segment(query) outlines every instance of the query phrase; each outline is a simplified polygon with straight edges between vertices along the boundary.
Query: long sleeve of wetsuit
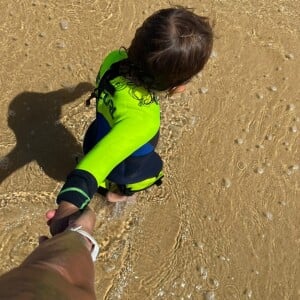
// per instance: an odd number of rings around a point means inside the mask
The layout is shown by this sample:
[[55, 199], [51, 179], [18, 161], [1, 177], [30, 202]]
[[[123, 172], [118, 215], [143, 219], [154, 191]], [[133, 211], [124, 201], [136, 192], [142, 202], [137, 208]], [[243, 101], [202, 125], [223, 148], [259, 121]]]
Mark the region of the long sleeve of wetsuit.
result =
[[[116, 91], [114, 95], [109, 98], [101, 99], [98, 104], [97, 110], [103, 117], [106, 121], [110, 130], [84, 157], [77, 166], [75, 170], [69, 175], [66, 182], [57, 198], [57, 204], [64, 200], [65, 201], [72, 203], [81, 209], [85, 207], [96, 192], [98, 186], [101, 186], [109, 174], [115, 167], [143, 145], [153, 138], [158, 131], [160, 126], [160, 108], [158, 103], [148, 91], [141, 87], [137, 87], [128, 83], [126, 79], [119, 77], [111, 81], [116, 87]], [[124, 53], [115, 51], [110, 54], [101, 67], [99, 74], [100, 78], [112, 62], [124, 57]]]
[[[99, 186], [103, 182], [108, 175], [113, 169], [115, 167], [152, 138], [157, 132], [159, 128], [159, 123], [155, 120], [147, 121], [148, 117], [143, 113], [137, 110], [133, 112], [131, 109], [130, 115], [126, 115], [119, 119], [109, 133], [100, 140], [81, 161], [75, 169], [85, 170], [94, 176]], [[130, 117], [133, 113], [136, 117]]]
[[[74, 171], [70, 173], [66, 181], [57, 198], [57, 203], [59, 203], [63, 200], [72, 203], [81, 209], [83, 209], [90, 201], [92, 197], [96, 192], [98, 187], [105, 179], [112, 169], [129, 156], [135, 151], [151, 139], [157, 132], [159, 127], [157, 122], [152, 122], [146, 126], [146, 122], [145, 115], [142, 113], [140, 117], [131, 118], [128, 116], [118, 122], [105, 137], [96, 144], [79, 163]], [[135, 113], [138, 117], [138, 112]]]

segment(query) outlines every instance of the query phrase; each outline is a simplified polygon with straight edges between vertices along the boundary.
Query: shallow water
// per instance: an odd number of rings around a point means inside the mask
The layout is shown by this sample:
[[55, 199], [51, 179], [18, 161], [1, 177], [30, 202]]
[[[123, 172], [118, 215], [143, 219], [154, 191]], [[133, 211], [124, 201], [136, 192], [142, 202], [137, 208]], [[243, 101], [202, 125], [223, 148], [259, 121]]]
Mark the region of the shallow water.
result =
[[[298, 83], [300, 79], [299, 1], [221, 1], [179, 1], [179, 4], [196, 8], [196, 12], [209, 16], [214, 20], [216, 37], [214, 52], [206, 69], [190, 83], [186, 92], [171, 99], [162, 99], [162, 130], [159, 150], [165, 162], [165, 177], [163, 186], [140, 194], [136, 202], [124, 204], [108, 204], [97, 195], [91, 204], [97, 213], [97, 224], [94, 235], [101, 246], [102, 251], [96, 263], [96, 287], [98, 299], [273, 299], [300, 299], [299, 232], [300, 187], [299, 154], [300, 104]], [[4, 117], [0, 119], [1, 136], [0, 145], [0, 248], [1, 258], [0, 269], [2, 273], [18, 265], [37, 244], [37, 236], [48, 233], [43, 215], [46, 210], [53, 207], [56, 195], [66, 175], [75, 164], [75, 157], [81, 155], [81, 144], [84, 133], [94, 115], [93, 109], [85, 107], [84, 103], [104, 56], [112, 49], [128, 45], [136, 29], [147, 16], [160, 7], [168, 7], [167, 0], [155, 5], [150, 1], [69, 1], [67, 5], [62, 1], [4, 1], [0, 3], [1, 90], [0, 107]]]

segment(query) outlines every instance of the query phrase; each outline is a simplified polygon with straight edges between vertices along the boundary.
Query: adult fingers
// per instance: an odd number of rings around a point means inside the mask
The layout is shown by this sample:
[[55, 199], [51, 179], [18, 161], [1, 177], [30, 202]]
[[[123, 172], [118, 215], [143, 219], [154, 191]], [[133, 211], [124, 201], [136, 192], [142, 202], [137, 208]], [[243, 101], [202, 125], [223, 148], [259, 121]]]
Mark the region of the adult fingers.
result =
[[72, 218], [72, 222], [71, 222], [73, 227], [78, 226], [82, 226], [82, 228], [86, 231], [90, 233], [92, 233], [93, 230], [95, 226], [96, 220], [96, 214], [88, 207], [86, 207], [82, 213], [76, 218]]
[[39, 244], [40, 244], [49, 239], [47, 236], [40, 236], [38, 239]]

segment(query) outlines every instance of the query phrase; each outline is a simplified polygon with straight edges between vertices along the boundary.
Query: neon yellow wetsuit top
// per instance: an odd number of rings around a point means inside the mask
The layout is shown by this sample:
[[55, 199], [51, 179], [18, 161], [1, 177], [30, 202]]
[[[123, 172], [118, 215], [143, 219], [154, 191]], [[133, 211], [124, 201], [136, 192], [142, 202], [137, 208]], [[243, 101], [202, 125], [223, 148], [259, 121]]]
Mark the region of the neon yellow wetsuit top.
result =
[[[161, 166], [156, 170], [156, 174], [149, 174], [148, 169], [152, 167], [151, 158], [145, 165], [145, 170], [138, 171], [147, 174], [130, 177], [120, 182], [115, 181], [113, 173], [119, 173], [118, 167], [123, 172], [130, 172], [121, 164], [125, 161], [133, 162], [133, 168], [139, 169], [139, 160], [148, 157], [155, 153], [154, 148], [149, 142], [158, 134], [160, 126], [160, 106], [154, 94], [146, 89], [135, 85], [127, 79], [121, 76], [117, 76], [109, 81], [115, 90], [112, 96], [106, 89], [102, 90], [97, 100], [97, 114], [93, 126], [93, 132], [92, 145], [86, 154], [76, 167], [75, 174], [78, 177], [78, 171], [81, 177], [87, 174], [94, 179], [94, 184], [84, 184], [73, 178], [74, 172], [69, 175], [67, 180], [58, 197], [58, 203], [63, 199], [71, 199], [71, 202], [80, 207], [86, 205], [95, 191], [95, 183], [97, 187], [107, 187], [108, 179], [118, 184], [124, 184], [133, 191], [141, 190], [153, 184], [158, 178], [162, 177]], [[114, 63], [127, 58], [127, 53], [123, 50], [117, 50], [112, 52], [106, 57], [101, 66], [97, 77], [96, 86], [100, 84], [101, 79]], [[79, 201], [79, 194], [83, 195], [84, 200]], [[77, 199], [72, 202], [72, 197]], [[87, 181], [93, 181], [90, 177]], [[66, 193], [72, 193], [67, 196]]]

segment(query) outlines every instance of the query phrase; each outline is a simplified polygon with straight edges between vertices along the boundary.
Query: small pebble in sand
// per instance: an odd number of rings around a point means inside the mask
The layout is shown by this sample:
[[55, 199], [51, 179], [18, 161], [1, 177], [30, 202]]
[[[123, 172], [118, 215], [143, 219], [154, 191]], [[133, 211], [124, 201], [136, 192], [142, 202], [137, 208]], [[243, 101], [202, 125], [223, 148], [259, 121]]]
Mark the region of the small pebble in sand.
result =
[[209, 291], [204, 294], [204, 299], [207, 300], [216, 300], [216, 297], [214, 291]]
[[232, 183], [230, 179], [228, 178], [223, 178], [222, 180], [222, 184], [225, 188], [229, 188], [230, 187]]
[[202, 87], [199, 89], [200, 93], [205, 94], [208, 92], [208, 88], [206, 87]]
[[289, 167], [289, 169], [293, 171], [298, 171], [299, 170], [299, 166], [300, 165], [296, 164]]
[[288, 205], [287, 204], [286, 201], [282, 200], [278, 201], [278, 204], [284, 206]]
[[265, 136], [265, 139], [269, 141], [273, 140], [273, 138], [272, 134], [269, 134]]
[[202, 287], [203, 286], [199, 284], [195, 286], [195, 288], [197, 291], [201, 291]]
[[216, 279], [211, 278], [209, 281], [211, 285], [215, 287], [215, 288], [219, 287], [220, 284], [218, 280]]
[[106, 264], [108, 265], [104, 265], [104, 269], [106, 273], [110, 273], [115, 270], [116, 266], [112, 264]]
[[254, 146], [258, 149], [264, 149], [264, 145], [260, 144], [258, 144]]
[[269, 220], [272, 221], [273, 219], [273, 214], [271, 212], [267, 211], [268, 212], [264, 212], [264, 216]]
[[253, 293], [251, 289], [246, 289], [244, 293], [248, 299], [251, 299], [253, 294]]
[[211, 53], [211, 56], [209, 57], [213, 58], [217, 58], [218, 55], [217, 55], [216, 51], [213, 50]]
[[191, 116], [190, 120], [190, 124], [193, 128], [198, 120], [198, 117], [194, 116]]
[[259, 174], [263, 174], [264, 173], [264, 169], [260, 167], [258, 167], [255, 169], [255, 173]]
[[197, 268], [199, 272], [201, 277], [202, 277], [202, 279], [206, 280], [208, 275], [208, 272], [206, 268], [205, 270], [205, 268], [201, 266], [202, 267], [199, 267]]
[[158, 297], [162, 297], [165, 296], [165, 291], [160, 288], [160, 289], [157, 295]]
[[204, 248], [204, 244], [200, 242], [196, 241], [193, 241], [193, 246], [196, 248], [203, 250]]
[[271, 86], [270, 85], [269, 90], [275, 92], [277, 91], [277, 87], [275, 86]]
[[39, 35], [39, 37], [45, 37], [46, 35], [46, 33], [44, 32], [40, 32]]
[[66, 47], [66, 45], [64, 41], [60, 41], [56, 44], [57, 46], [57, 48], [62, 49]]
[[291, 126], [290, 129], [290, 131], [294, 133], [298, 132], [298, 130], [296, 126]]
[[237, 138], [236, 140], [235, 138], [235, 143], [239, 145], [243, 144], [244, 142], [245, 141], [241, 138]]
[[264, 98], [263, 94], [259, 93], [256, 93], [256, 97], [259, 99], [263, 99]]
[[295, 105], [291, 103], [292, 104], [288, 104], [287, 106], [287, 110], [289, 111], [291, 111], [295, 110], [296, 106]]
[[294, 54], [290, 53], [289, 53], [285, 55], [286, 58], [292, 60], [294, 59]]
[[243, 170], [247, 167], [246, 163], [245, 163], [242, 161], [238, 161], [237, 164], [237, 166], [239, 170]]
[[63, 30], [67, 30], [69, 26], [69, 24], [67, 20], [61, 20], [60, 23], [60, 28]]

